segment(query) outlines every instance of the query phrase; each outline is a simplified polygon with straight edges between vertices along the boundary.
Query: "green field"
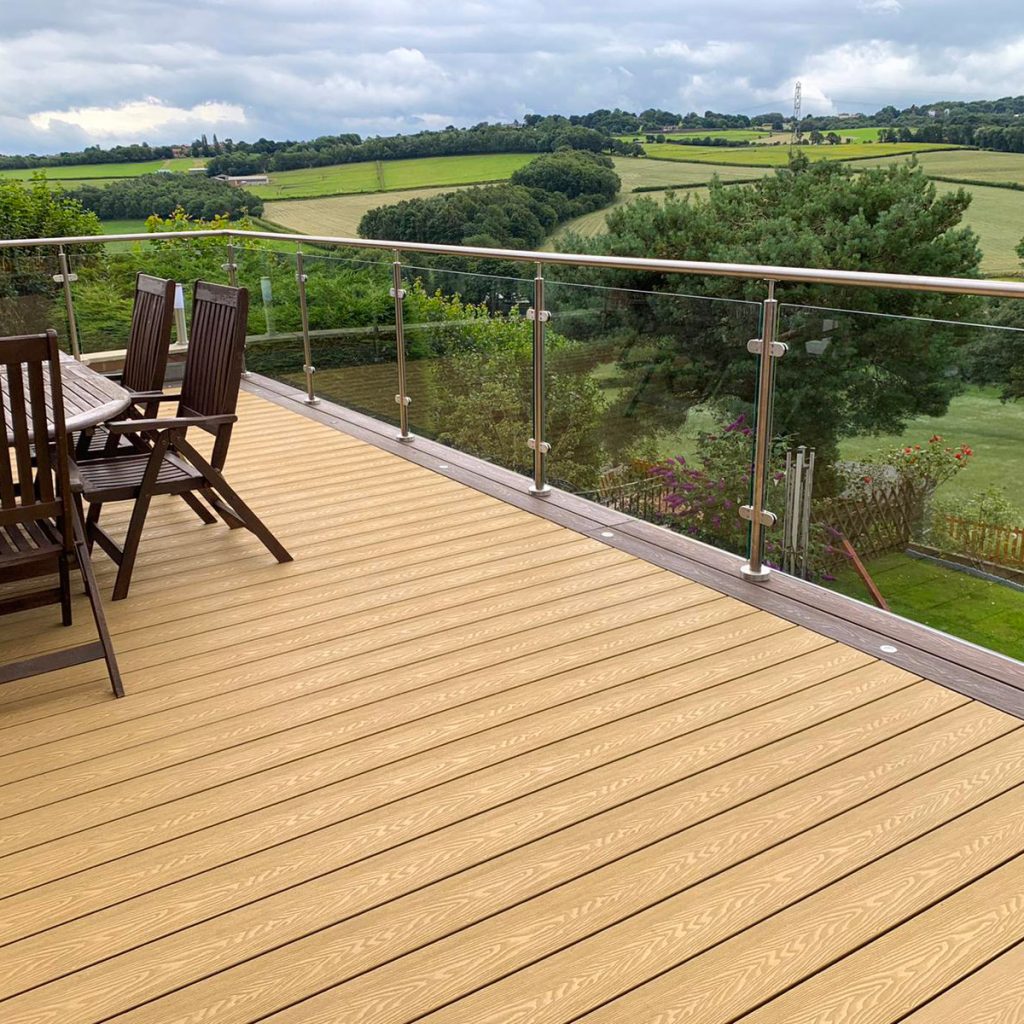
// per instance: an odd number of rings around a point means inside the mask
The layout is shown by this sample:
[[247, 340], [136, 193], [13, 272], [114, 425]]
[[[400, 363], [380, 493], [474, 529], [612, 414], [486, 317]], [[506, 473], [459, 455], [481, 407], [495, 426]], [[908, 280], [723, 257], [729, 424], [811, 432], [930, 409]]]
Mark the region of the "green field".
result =
[[390, 205], [408, 199], [425, 198], [452, 191], [451, 187], [395, 191], [384, 194], [377, 192], [366, 192], [349, 195], [273, 202], [266, 202], [264, 208], [264, 219], [286, 228], [291, 232], [349, 237], [356, 237], [359, 223], [362, 217], [368, 210], [384, 205]]
[[[360, 219], [369, 209], [409, 199], [428, 197], [452, 190], [452, 186], [435, 188], [399, 190], [386, 193], [366, 192], [348, 195], [273, 202], [266, 203], [264, 214], [266, 219], [296, 232], [314, 234], [327, 234], [350, 237], [356, 234]], [[703, 184], [716, 174], [723, 180], [747, 180], [769, 173], [769, 169], [721, 167], [717, 168], [699, 164], [681, 165], [643, 159], [614, 157], [616, 170], [622, 181], [622, 193], [616, 205], [639, 197], [630, 191], [636, 187], [668, 188]], [[583, 234], [595, 234], [604, 229], [604, 218], [609, 210], [605, 209], [571, 221], [570, 225]]]
[[978, 234], [983, 254], [982, 269], [987, 276], [1000, 277], [1020, 276], [1022, 272], [1022, 262], [1015, 250], [1024, 235], [1024, 192], [984, 186], [961, 186], [944, 182], [934, 182], [940, 194], [963, 187], [971, 193], [972, 200], [962, 220]]
[[275, 173], [270, 174], [270, 185], [251, 187], [251, 191], [263, 199], [309, 198], [350, 193], [387, 191], [505, 180], [516, 170], [535, 158], [537, 154], [505, 153], [499, 154], [452, 156], [389, 161], [371, 161]]
[[[1024, 185], [1024, 154], [1014, 154], [980, 150], [961, 149], [922, 154], [917, 159], [926, 174], [961, 179], [997, 183], [1004, 182]], [[885, 163], [885, 160], [875, 160], [857, 165], [861, 167]]]
[[[646, 144], [642, 147], [649, 156], [657, 159], [674, 161], [718, 163], [749, 166], [776, 167], [788, 164], [793, 147], [787, 145], [757, 146], [738, 148], [690, 146], [673, 146], [669, 144]], [[921, 143], [866, 143], [843, 144], [835, 146], [823, 145], [794, 147], [812, 160], [855, 160], [892, 157], [914, 153], [922, 153], [951, 148], [946, 145]]]
[[138, 176], [164, 169], [183, 172], [191, 167], [204, 165], [205, 160], [188, 157], [171, 159], [129, 163], [106, 163], [73, 165], [33, 169], [0, 170], [0, 178], [27, 180], [40, 171], [49, 179], [64, 182], [93, 183], [103, 179], [113, 179]]
[[101, 221], [102, 232], [107, 235], [137, 233], [141, 233], [146, 231], [146, 227], [145, 220], [140, 220], [131, 219], [129, 220], [115, 220]]

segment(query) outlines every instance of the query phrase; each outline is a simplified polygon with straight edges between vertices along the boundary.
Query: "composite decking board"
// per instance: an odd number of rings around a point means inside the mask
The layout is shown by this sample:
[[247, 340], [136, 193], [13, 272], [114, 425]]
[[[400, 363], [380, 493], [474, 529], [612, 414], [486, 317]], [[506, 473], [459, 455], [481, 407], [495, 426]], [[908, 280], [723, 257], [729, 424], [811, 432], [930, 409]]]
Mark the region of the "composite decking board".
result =
[[[370, 664], [394, 665], [400, 651], [409, 661], [430, 657], [458, 643], [476, 645], [491, 637], [519, 633], [546, 616], [579, 616], [603, 607], [627, 606], [632, 599], [670, 590], [686, 590], [693, 604], [712, 599], [729, 600], [684, 581], [660, 575], [643, 565], [626, 561], [605, 569], [592, 571], [586, 580], [570, 577], [556, 584], [536, 588], [537, 604], [514, 612], [470, 622], [442, 632], [431, 633], [431, 623], [460, 618], [455, 611], [396, 623], [347, 637], [344, 619], [330, 619], [314, 627], [273, 634], [250, 644], [240, 629], [237, 659], [230, 652], [201, 654], [183, 661], [173, 660], [133, 678], [137, 694], [158, 692], [174, 684], [193, 679], [196, 692], [209, 694], [217, 688], [232, 689], [258, 681], [330, 664], [342, 656], [339, 646], [344, 643], [347, 669], [357, 663], [354, 651], [371, 652]], [[95, 677], [93, 672], [73, 670], [40, 678], [55, 690], [70, 691], [60, 710], [76, 707], [75, 692]], [[528, 604], [528, 593], [524, 591], [507, 598]], [[181, 694], [193, 692], [182, 687], [173, 703], [181, 703]], [[563, 595], [578, 591], [576, 599], [558, 596], [559, 590]], [[61, 704], [59, 694], [51, 702]], [[413, 641], [421, 646], [410, 651]]]
[[[23, 809], [44, 805], [50, 792], [58, 799], [71, 793], [68, 784], [81, 791], [130, 777], [137, 757], [143, 757], [146, 772], [162, 766], [152, 759], [156, 748], [122, 756], [120, 765], [115, 769], [111, 764], [112, 780], [103, 780], [101, 767], [94, 756], [109, 759], [110, 753], [99, 753], [90, 758], [89, 751], [82, 752], [70, 745], [66, 748], [67, 758], [55, 758], [49, 749], [39, 751], [32, 757], [0, 759], [14, 763], [1, 765], [7, 769], [0, 778], [0, 813], [15, 813], [20, 799]], [[567, 576], [585, 571], [586, 559], [572, 558], [558, 559], [548, 552], [551, 562], [540, 562], [525, 571], [539, 579], [560, 572]], [[279, 714], [277, 728], [290, 728], [320, 715], [293, 702]], [[485, 577], [489, 590], [497, 593], [505, 583], [512, 590], [523, 577], [519, 572], [504, 576]], [[208, 732], [205, 741], [198, 736], [181, 740], [183, 748], [221, 749], [223, 745]], [[387, 614], [381, 618], [395, 620], [416, 611], [415, 605], [409, 607], [403, 602], [383, 602]], [[256, 735], [252, 730], [269, 733], [275, 731], [275, 716], [271, 713], [261, 716], [262, 721], [246, 727], [245, 734]], [[203, 634], [204, 644], [195, 646], [195, 652], [213, 647], [222, 649], [220, 636]], [[123, 660], [121, 669], [138, 672], [146, 668], [145, 661], [129, 663]], [[318, 602], [309, 610], [308, 619], [315, 620], [314, 612], [326, 606]], [[135, 746], [142, 742], [133, 732], [125, 746]], [[91, 749], [97, 751], [99, 744], [109, 745], [113, 737], [104, 736]], [[18, 798], [18, 785], [32, 789], [25, 797]], [[447, 602], [439, 595], [436, 606], [443, 607]], [[466, 607], [467, 616], [472, 613], [472, 607]], [[272, 615], [274, 610], [269, 608], [265, 614]], [[61, 767], [65, 759], [69, 767]], [[162, 650], [157, 655], [167, 656]]]
[[[0, 688], [0, 837], [0, 886], [0, 988], [0, 1020], [202, 1022], [390, 1020], [542, 1021], [659, 1019], [693, 991], [714, 988], [716, 1020], [814, 1021], [814, 1003], [870, 1024], [917, 1018], [989, 972], [1007, 978], [1022, 930], [1013, 857], [1024, 848], [1024, 736], [1019, 721], [920, 678], [892, 667], [789, 621], [783, 596], [758, 612], [712, 559], [688, 581], [686, 559], [657, 556], [671, 571], [642, 562], [658, 545], [628, 535], [629, 519], [560, 494], [548, 519], [517, 488], [520, 477], [491, 467], [486, 494], [474, 469], [430, 470], [446, 450], [431, 443], [410, 462], [362, 424], [363, 439], [322, 425], [332, 417], [243, 395], [227, 475], [298, 557], [291, 566], [275, 566], [251, 536], [201, 524], [177, 498], [157, 502], [130, 599], [109, 607], [115, 642], [122, 638], [128, 699], [109, 701], [101, 673], [77, 668]], [[21, 648], [34, 622], [51, 647], [62, 633], [45, 609], [0, 621], [0, 644]], [[667, 949], [658, 944], [674, 909], [702, 922]], [[1009, 1022], [1011, 1003], [975, 981], [971, 1005], [989, 995], [995, 1020]], [[597, 541], [609, 523], [627, 528], [617, 551]], [[103, 513], [115, 534], [127, 522], [127, 505]], [[749, 961], [755, 980], [744, 994], [731, 979]], [[102, 588], [109, 589], [113, 567], [96, 560]]]
[[[566, 738], [555, 703], [545, 707], [545, 696], [537, 692], [543, 681], [525, 686], [520, 693], [498, 698], [444, 717], [446, 730], [420, 739], [418, 749], [404, 751], [400, 745], [413, 728], [398, 729], [376, 741], [382, 767], [357, 779], [334, 781], [342, 772], [318, 780], [321, 786], [297, 796], [278, 800], [205, 829], [199, 850], [187, 835], [74, 877], [24, 898], [6, 900], [0, 943], [60, 921], [65, 913], [81, 914], [145, 892], [155, 877], [166, 884], [325, 828], [376, 806], [381, 800], [378, 780], [386, 779], [386, 796], [393, 801]], [[592, 673], [567, 673], [552, 701], [584, 700], [630, 681], [622, 666], [608, 667], [592, 686]], [[728, 659], [714, 654], [692, 669], [688, 687], [695, 692], [717, 686], [735, 676]], [[801, 685], [814, 685], [824, 671], [842, 671], [843, 663], [818, 657], [802, 668]], [[771, 665], [802, 654], [800, 645], [787, 638], [787, 652], [779, 646], [760, 664]], [[614, 718], [617, 707], [610, 703], [603, 709], [591, 698], [590, 727]], [[715, 700], [737, 699], [718, 691]]]
[[[72, 823], [76, 829], [82, 829], [209, 787], [213, 782], [247, 775], [266, 767], [297, 759], [333, 743], [333, 736], [318, 723], [312, 722], [268, 739], [254, 741], [236, 750], [208, 754], [201, 749], [195, 752], [195, 758], [179, 771], [172, 769], [152, 773], [138, 783], [134, 778], [117, 784], [116, 788], [70, 798], [58, 809], [32, 808], [4, 817], [0, 838], [0, 856], [55, 838]], [[484, 620], [464, 629], [463, 637], [471, 650], [503, 629], [500, 623]], [[445, 634], [409, 641], [437, 654], [449, 645]], [[363, 647], [386, 665], [391, 664], [391, 649], [375, 650], [372, 634], [356, 634], [359, 639], [366, 638]], [[328, 651], [318, 648], [309, 663], [313, 665], [333, 664], [337, 654], [337, 642], [328, 642], [332, 646]], [[292, 652], [286, 648], [258, 665], [266, 664], [277, 658], [290, 658], [300, 664], [310, 648], [304, 645]], [[231, 667], [232, 678], [244, 680], [257, 671], [246, 664]], [[707, 602], [698, 600], [704, 595], [695, 595], [695, 602], [721, 606], [729, 599]], [[592, 604], [604, 591], [596, 591], [589, 596]], [[579, 578], [570, 576], [562, 585], [567, 586]], [[558, 615], [560, 602], [555, 602], [554, 614]], [[651, 587], [647, 592], [655, 596], [659, 591]], [[632, 592], [643, 596], [643, 589]]]
[[[424, 838], [345, 871], [334, 884], [337, 894], [328, 900], [321, 891], [299, 899], [308, 909], [298, 914], [303, 927], [310, 928], [319, 920], [331, 923], [341, 901], [350, 907], [356, 889], [380, 902], [388, 898], [380, 883], [386, 874], [399, 889], [391, 895], [426, 884], [428, 870], [443, 876], [504, 853], [511, 848], [572, 826], [574, 822], [623, 805], [633, 814], [637, 801], [650, 805], [636, 811], [654, 831], [673, 820], [685, 827], [690, 821], [677, 805], [694, 805], [705, 814], [712, 813], [716, 797], [724, 807], [788, 781], [897, 732], [916, 726], [923, 710], [942, 716], [951, 709], [932, 692], [925, 701], [902, 703], [897, 712], [894, 701], [847, 715], [822, 744], [825, 732], [819, 727], [742, 756], [756, 774], [752, 777], [727, 761], [720, 769], [708, 769], [708, 782], [723, 786], [721, 797], [690, 791], [675, 781], [679, 773], [670, 750], [661, 751], [639, 770], [630, 763], [561, 784], [562, 793], [541, 791], [504, 809], [486, 811], [448, 827], [435, 838]], [[324, 843], [293, 843], [271, 856], [256, 856], [160, 892], [113, 907], [110, 911], [37, 936], [35, 940], [5, 947], [0, 979], [3, 995], [14, 985], [29, 987], [26, 980], [56, 966], [64, 972], [73, 956], [108, 955], [117, 943], [135, 944], [333, 871], [323, 852]], [[945, 758], [993, 736], [993, 724], [967, 712], [939, 723]], [[623, 842], [643, 843], [653, 841], [646, 831], [634, 824], [624, 829]], [[287, 873], [274, 876], [264, 868], [277, 860], [287, 863]], [[584, 782], [592, 799], [573, 799]], [[602, 843], [593, 853], [602, 857], [607, 846]], [[331, 879], [317, 883], [322, 891]], [[937, 738], [929, 748], [938, 753]]]
[[[160, 846], [145, 857], [114, 861], [110, 869], [95, 869], [86, 877], [73, 878], [59, 890], [70, 895], [75, 910], [139, 891], [154, 877], [153, 864], [162, 878], [183, 870], [196, 870], [226, 853], [229, 857], [264, 841], [263, 825], [281, 840], [375, 805], [359, 802], [375, 796], [374, 775], [364, 777], [365, 793], [358, 792], [351, 783], [335, 783], [341, 773], [333, 751], [304, 759], [299, 766], [286, 765], [151, 812], [146, 812], [86, 833], [87, 852], [82, 854], [83, 836], [52, 844], [47, 849], [5, 859], [0, 873], [11, 890], [67, 875], [68, 871], [109, 861], [131, 843], [139, 850]], [[479, 737], [467, 737], [443, 749], [444, 760], [424, 751], [401, 768], [387, 771], [389, 793], [397, 797], [466, 772], [465, 760], [485, 756], [497, 762], [545, 741], [545, 735], [509, 723], [501, 732]], [[830, 644], [827, 649], [790, 668], [790, 676], [808, 685], [863, 665], [863, 655]], [[508, 686], [549, 678], [539, 657], [531, 656], [515, 674], [505, 670]], [[620, 678], [622, 656], [585, 673], [576, 669], [573, 680], [590, 674]], [[452, 692], [455, 699], [477, 692], [480, 682], [490, 686], [489, 674], [477, 673]], [[206, 828], [200, 855], [185, 838], [172, 842], [172, 838]], [[786, 658], [768, 644], [768, 658], [758, 651], [757, 664], [772, 664]], [[812, 648], [787, 638], [788, 650], [797, 655]], [[270, 818], [250, 814], [277, 803]], [[30, 897], [25, 903], [31, 914], [38, 911], [39, 904]], [[13, 920], [12, 903], [4, 904], [9, 925]], [[695, 638], [696, 655], [709, 650]], [[316, 791], [312, 799], [293, 798]], [[212, 829], [215, 824], [227, 822], [226, 828]]]
[[[258, 587], [249, 596], [235, 591], [229, 606], [219, 597], [220, 609], [210, 616], [210, 605], [196, 607], [187, 601], [165, 605], [168, 617], [162, 621], [120, 632], [118, 654], [122, 665], [129, 669], [127, 655], [187, 639], [193, 644], [199, 636], [208, 636], [211, 643], [218, 643], [243, 624], [249, 639], [274, 629], [285, 629], [285, 616], [296, 615], [303, 608], [327, 616], [337, 602], [359, 603], [360, 608], [371, 608], [374, 603], [406, 606], [410, 614], [417, 613], [413, 602], [432, 594], [440, 602], [473, 602], [479, 595], [466, 585], [502, 577], [507, 578], [510, 591], [518, 586], [514, 574], [530, 567], [542, 571], [546, 564], [564, 564], [567, 574], [577, 567], [569, 561], [606, 554], [608, 550], [584, 538], [545, 533], [541, 540], [520, 551], [495, 551], [484, 539], [473, 553], [475, 561], [465, 566], [451, 566], [447, 557], [438, 557], [431, 572], [409, 580], [401, 573], [367, 575], [346, 565], [333, 574], [293, 577], [280, 582], [292, 584], [275, 591], [271, 587], [261, 599]], [[41, 650], [47, 639], [40, 645], [26, 638], [19, 647]], [[254, 622], [253, 600], [260, 604], [261, 618]], [[55, 642], [62, 638], [55, 628], [52, 634], [55, 646], [67, 645]], [[270, 623], [261, 620], [275, 615]], [[7, 649], [14, 651], [14, 640]]]
[[[612, 526], [616, 535], [608, 543], [780, 615], [871, 653], [895, 641], [897, 652], [885, 654], [885, 659], [1024, 719], [1024, 670], [1018, 662], [899, 617], [881, 613], [875, 608], [776, 572], [764, 585], [753, 588], [738, 578], [740, 558], [555, 489], [545, 501], [527, 496], [524, 477], [418, 436], [414, 445], [398, 445], [384, 423], [327, 401], [315, 409], [303, 408], [301, 414], [360, 438], [416, 464], [428, 467], [444, 461], [445, 475], [569, 527], [593, 535]], [[255, 375], [247, 386], [252, 392], [289, 406], [295, 389]]]
[[[8, 827], [21, 836], [26, 853], [0, 862], [0, 883], [8, 893], [28, 881], [56, 877], [153, 844], [219, 819], [234, 817], [253, 806], [260, 807], [273, 799], [274, 791], [239, 795], [224, 774], [248, 784], [269, 782], [265, 777], [244, 774], [241, 767], [279, 768], [285, 784], [298, 774], [298, 787], [314, 788], [328, 780], [357, 776], [387, 765], [396, 755], [390, 744], [364, 740], [353, 747], [331, 737], [303, 746], [298, 757], [293, 745], [282, 755], [274, 746], [263, 743], [244, 749], [211, 754], [203, 759], [130, 782], [131, 795], [118, 796], [116, 810], [142, 805], [129, 818], [112, 814], [114, 795], [102, 791], [66, 801], [53, 811], [7, 819]], [[560, 739], [515, 763], [513, 775], [519, 783], [531, 771], [549, 772], [548, 761], [553, 758], [560, 771], [578, 759], [580, 750], [618, 751], [633, 742], [640, 750], [657, 741], [658, 729], [688, 729], [689, 719], [676, 721], [677, 707], [655, 707], [625, 723], [614, 720], [579, 736]], [[375, 799], [382, 790], [391, 795], [396, 783], [387, 769], [345, 787], [341, 800], [351, 805], [368, 792]], [[44, 832], [65, 833], [66, 843], [52, 839], [45, 848], [30, 852], [29, 845]], [[406, 770], [410, 781], [420, 786], [429, 784], [428, 765]], [[649, 724], [653, 736], [633, 736], [633, 731]], [[477, 762], [486, 757], [488, 746], [477, 742]], [[85, 828], [85, 815], [101, 819], [90, 828]], [[434, 775], [444, 774], [445, 765], [433, 769]], [[804, 666], [795, 666], [792, 672], [799, 677]], [[311, 745], [316, 757], [303, 756]]]
[[239, 645], [240, 625], [246, 645], [260, 638], [346, 617], [352, 635], [404, 619], [412, 619], [450, 608], [464, 608], [466, 620], [487, 616], [486, 599], [519, 592], [552, 580], [584, 575], [601, 568], [622, 564], [622, 559], [609, 558], [607, 550], [563, 542], [479, 562], [475, 565], [445, 573], [442, 568], [429, 579], [375, 589], [371, 580], [345, 579], [340, 585], [306, 588], [275, 599], [272, 594], [259, 606], [259, 618], [253, 623], [255, 609], [250, 604], [226, 610], [224, 621], [212, 628], [201, 629], [202, 617], [186, 616], [169, 623], [147, 644], [144, 630], [134, 635], [118, 656], [122, 671], [140, 673], [165, 663], [178, 650], [187, 649], [189, 658]]
[[[177, 987], [192, 976], [229, 966], [263, 949], [304, 936], [318, 919], [330, 921], [334, 906], [348, 888], [344, 871], [237, 910], [123, 955], [110, 965], [101, 963], [24, 996], [29, 1006], [44, 998], [48, 1007], [74, 1013], [76, 1020], [94, 1021]], [[908, 682], [871, 666], [851, 674], [845, 690], [823, 686], [775, 702], [760, 715], [742, 714], [747, 727], [738, 731], [729, 721], [698, 730], [693, 739], [680, 745], [673, 772], [679, 777], [731, 758], [737, 746], [755, 747], [898, 690]], [[423, 816], [437, 818], [445, 813], [466, 816], [488, 810], [509, 793], [508, 782], [521, 787], [514, 762], [494, 772], [495, 784], [487, 785], [485, 772], [476, 773], [458, 793], [458, 786], [446, 786], [398, 804], [362, 823], [351, 823], [330, 845], [334, 856], [347, 847], [351, 858], [389, 847], [432, 830]], [[918, 713], [923, 717], [962, 700], [927, 684], [909, 684], [924, 689], [932, 700]], [[662, 712], [663, 726], [651, 725], [647, 740], [679, 732], [681, 728]], [[524, 808], [510, 808], [506, 828], [515, 828], [532, 815]], [[587, 804], [568, 788], [562, 799], [578, 813]], [[619, 787], [620, 764], [604, 772], [606, 786]], [[588, 764], [591, 757], [580, 750], [568, 764]], [[584, 794], [592, 776], [584, 769], [577, 784]], [[635, 778], [643, 782], [645, 769], [641, 763], [634, 767]], [[396, 820], [412, 827], [411, 835], [396, 828]], [[561, 764], [561, 775], [580, 774]], [[17, 996], [10, 1004], [17, 1014], [20, 1005]]]
[[905, 1024], [945, 1024], [970, 1021], [970, 1024], [1017, 1024], [1024, 1019], [1024, 939], [970, 975], [955, 982], [904, 1019]]
[[[673, 1019], [699, 1004], [701, 1019], [713, 1022], [734, 1020], [794, 1022], [852, 1019], [867, 1024], [896, 1021], [930, 995], [1020, 939], [1024, 925], [1024, 807], [1020, 787], [866, 866], [780, 914], [777, 919], [764, 921], [693, 961], [593, 1016], [592, 1021]], [[862, 1003], [851, 1015], [851, 991], [842, 988], [844, 968], [859, 967]], [[758, 1009], [763, 1000], [781, 991], [781, 996]], [[827, 969], [837, 958], [849, 955], [832, 970]], [[708, 984], [716, 971], [720, 986]]]
[[[412, 564], [399, 569], [370, 576], [346, 566], [335, 572], [325, 571], [326, 583], [346, 583], [348, 595], [367, 594], [396, 585], [408, 587], [415, 583], [430, 588], [434, 579], [457, 569], [486, 566], [490, 563], [536, 551], [564, 546], [566, 538], [545, 532], [535, 537], [480, 546], [459, 556]], [[44, 758], [44, 751], [36, 749], [30, 756], [26, 751], [45, 745], [52, 759], [46, 761], [42, 770], [49, 770], [63, 763], [70, 763], [78, 757], [80, 745], [94, 744], [105, 750], [100, 735], [74, 741], [66, 726], [57, 728], [37, 722], [30, 725], [9, 727], [2, 735], [3, 752], [0, 756], [0, 781], [9, 781], [35, 758]], [[188, 621], [192, 632], [202, 632], [219, 617], [208, 615], [215, 605], [198, 609], [188, 606], [189, 616], [174, 617], [162, 628], [155, 622], [152, 630], [158, 641], [179, 630], [182, 622]], [[133, 640], [140, 646], [148, 646], [150, 628], [121, 631], [121, 649], [133, 649]], [[249, 601], [242, 606], [250, 617], [255, 610]], [[241, 607], [233, 602], [229, 610], [233, 614]], [[306, 594], [313, 588], [299, 586]], [[272, 590], [270, 600], [276, 596]], [[215, 602], [224, 603], [220, 597]]]
[[[683, 832], [692, 846], [700, 835], [732, 860], [795, 830], [818, 814], [834, 813], [992, 738], [992, 727], [969, 708], [946, 713], [906, 729], [914, 714], [891, 715], [880, 706], [868, 706], [845, 715], [824, 748], [821, 728], [798, 734], [698, 776], [709, 788], [703, 792], [680, 780], [566, 826], [568, 804], [558, 803], [558, 815], [537, 838], [541, 819], [532, 819], [504, 838], [495, 814], [471, 824], [481, 839], [476, 844], [436, 843], [430, 855], [413, 845], [389, 851], [348, 870], [346, 890], [333, 907], [334, 916], [346, 920], [211, 978], [194, 992], [183, 991], [147, 1008], [160, 1020], [177, 1020], [197, 995], [216, 1022], [245, 1020], [286, 1006], [340, 975], [354, 976], [408, 951], [661, 842], [677, 841]], [[70, 953], [57, 931], [49, 933], [53, 945], [4, 951], [12, 956], [30, 953], [26, 967], [38, 974], [40, 958], [57, 957], [65, 964]], [[894, 735], [903, 740], [901, 751], [890, 740]], [[270, 987], [258, 983], [260, 977], [274, 980]]]
[[[296, 1021], [372, 1021], [376, 1024], [410, 1020], [505, 973], [518, 956], [527, 962], [564, 947], [573, 937], [615, 921], [683, 882], [692, 884], [756, 855], [759, 849], [780, 843], [816, 822], [815, 807], [827, 818], [889, 789], [882, 774], [857, 791], [839, 772], [830, 778], [841, 790], [818, 804], [803, 784], [767, 798], [762, 814], [756, 802], [682, 831], [557, 886], [541, 887], [539, 896], [501, 908], [508, 898], [481, 878], [481, 896], [489, 901], [478, 912], [466, 902], [484, 868], [472, 873], [431, 905], [429, 890], [412, 902], [413, 922], [397, 920], [401, 905], [345, 929], [337, 928], [284, 948], [276, 956], [253, 961], [250, 967], [210, 981], [209, 1008], [232, 1003], [242, 991], [251, 1000], [258, 971], [273, 971], [265, 979], [285, 989], [267, 988], [260, 998], [259, 1016], [282, 995], [297, 996], [311, 977], [322, 983], [333, 971], [353, 979], [295, 1007], [281, 1018]], [[531, 1013], [515, 1018], [511, 1013], [517, 991], [512, 980], [489, 1001], [480, 989], [478, 1003], [494, 1008], [494, 1020], [540, 1020]], [[389, 939], [396, 929], [408, 948], [394, 950], [375, 941], [377, 932]], [[470, 1001], [452, 1006], [451, 1019], [476, 1020]], [[935, 734], [924, 745], [934, 757], [943, 757]], [[181, 1020], [177, 1014], [166, 1015], [163, 1002], [153, 1005], [160, 1019]], [[468, 927], [462, 928], [448, 916], [458, 906]], [[775, 814], [788, 801], [788, 816]], [[223, 1020], [246, 1019], [228, 1013]], [[921, 756], [920, 747], [909, 758]]]

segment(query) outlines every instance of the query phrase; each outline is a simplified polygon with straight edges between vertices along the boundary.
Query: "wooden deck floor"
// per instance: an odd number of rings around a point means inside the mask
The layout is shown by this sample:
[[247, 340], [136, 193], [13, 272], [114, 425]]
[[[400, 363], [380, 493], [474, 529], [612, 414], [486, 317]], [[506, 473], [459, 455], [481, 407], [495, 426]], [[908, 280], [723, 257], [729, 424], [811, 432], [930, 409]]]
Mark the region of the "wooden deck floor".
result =
[[[228, 475], [297, 557], [278, 567], [250, 535], [201, 525], [179, 501], [154, 504], [130, 599], [108, 607], [129, 696], [113, 702], [100, 667], [86, 665], [0, 689], [0, 1019], [4, 1022], [398, 1023], [691, 1022], [702, 1024], [1020, 1022], [1024, 1013], [1024, 722], [252, 396], [244, 397]], [[9, 656], [68, 640], [49, 609], [0, 620], [0, 642]], [[97, 560], [106, 594], [114, 574]]]

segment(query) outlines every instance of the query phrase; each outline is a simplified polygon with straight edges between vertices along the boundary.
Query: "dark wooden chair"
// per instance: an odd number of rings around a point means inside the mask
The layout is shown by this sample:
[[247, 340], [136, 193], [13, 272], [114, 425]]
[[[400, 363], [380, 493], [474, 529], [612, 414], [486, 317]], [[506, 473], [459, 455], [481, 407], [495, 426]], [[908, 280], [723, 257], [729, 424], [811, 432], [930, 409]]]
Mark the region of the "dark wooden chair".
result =
[[[163, 391], [174, 312], [175, 282], [146, 275], [140, 272], [137, 276], [130, 333], [123, 368], [119, 373], [109, 375], [133, 395], [133, 402], [124, 418], [154, 417], [158, 410], [157, 399]], [[76, 440], [74, 458], [78, 463], [87, 459], [135, 452], [149, 447], [136, 435], [112, 435], [101, 426], [79, 434]]]
[[[99, 640], [0, 665], [0, 683], [76, 664], [104, 658], [115, 696], [124, 696], [121, 680], [90, 562], [82, 523], [72, 498], [57, 336], [52, 330], [44, 334], [1, 338], [0, 343], [0, 370], [5, 376], [5, 402], [0, 404], [0, 582], [18, 584], [18, 590], [0, 601], [0, 615], [59, 602], [65, 626], [72, 625], [70, 568], [77, 561], [92, 610]], [[57, 586], [32, 590], [20, 587], [21, 582], [49, 574], [57, 577]], [[54, 426], [54, 443], [48, 443], [47, 406]]]
[[[228, 451], [240, 384], [248, 307], [247, 290], [197, 281], [195, 287], [191, 336], [180, 396], [162, 396], [159, 400], [179, 403], [175, 417], [127, 420], [106, 424], [111, 435], [133, 432], [144, 434], [152, 446], [148, 452], [87, 461], [72, 467], [76, 492], [90, 505], [86, 522], [87, 540], [98, 544], [120, 566], [112, 596], [116, 601], [127, 596], [144, 523], [153, 495], [177, 494], [195, 501], [193, 509], [208, 524], [216, 520], [196, 498], [201, 495], [231, 529], [245, 527], [257, 536], [279, 562], [292, 560], [289, 553], [227, 483], [222, 472]], [[123, 545], [119, 545], [98, 525], [102, 507], [108, 502], [129, 500], [135, 503]], [[206, 460], [186, 438], [189, 428], [203, 429], [215, 437], [211, 457]]]

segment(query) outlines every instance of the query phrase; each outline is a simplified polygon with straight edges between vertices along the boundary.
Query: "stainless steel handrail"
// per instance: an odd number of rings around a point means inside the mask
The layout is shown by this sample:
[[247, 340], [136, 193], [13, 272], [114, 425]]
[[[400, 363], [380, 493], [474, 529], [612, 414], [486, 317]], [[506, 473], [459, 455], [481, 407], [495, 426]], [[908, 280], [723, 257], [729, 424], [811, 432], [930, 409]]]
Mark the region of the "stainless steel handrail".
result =
[[[769, 571], [763, 564], [763, 529], [773, 524], [775, 516], [763, 507], [765, 494], [764, 480], [772, 425], [773, 364], [786, 348], [775, 342], [777, 306], [774, 288], [784, 282], [1024, 299], [1024, 283], [1001, 281], [772, 266], [497, 249], [481, 247], [346, 238], [337, 236], [285, 234], [227, 228], [198, 231], [0, 240], [0, 248], [57, 247], [63, 258], [66, 245], [116, 242], [211, 238], [228, 238], [228, 262], [225, 266], [232, 283], [236, 283], [235, 238], [389, 252], [392, 262], [392, 293], [395, 302], [400, 440], [414, 441], [409, 431], [402, 308], [401, 254], [415, 253], [534, 263], [535, 267], [533, 319], [533, 420], [534, 478], [529, 492], [540, 497], [551, 492], [546, 480], [546, 457], [550, 444], [545, 440], [544, 327], [549, 314], [544, 308], [543, 266], [548, 265], [735, 278], [765, 283], [769, 292], [763, 303], [762, 338], [751, 341], [751, 351], [759, 356], [759, 379], [751, 503], [740, 511], [751, 522], [749, 560], [742, 568], [743, 577], [754, 582], [768, 579]], [[301, 254], [296, 257], [299, 279], [308, 403], [315, 405]], [[70, 279], [65, 265], [63, 274], [71, 337], [76, 341]]]
[[352, 238], [338, 236], [287, 234], [226, 228], [204, 231], [61, 237], [32, 239], [0, 240], [0, 248], [159, 240], [208, 238], [212, 237], [257, 239], [298, 244], [418, 253], [568, 266], [583, 266], [598, 269], [614, 269], [798, 283], [806, 283], [1000, 297], [1024, 298], [1024, 283], [978, 279], [923, 276], [854, 271], [785, 267], [768, 265], [721, 263], [517, 250]]

